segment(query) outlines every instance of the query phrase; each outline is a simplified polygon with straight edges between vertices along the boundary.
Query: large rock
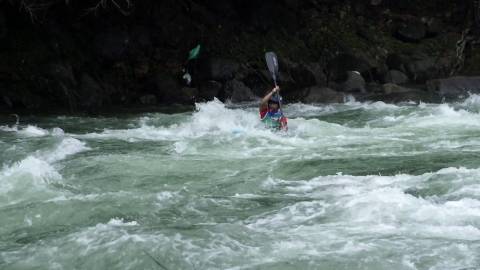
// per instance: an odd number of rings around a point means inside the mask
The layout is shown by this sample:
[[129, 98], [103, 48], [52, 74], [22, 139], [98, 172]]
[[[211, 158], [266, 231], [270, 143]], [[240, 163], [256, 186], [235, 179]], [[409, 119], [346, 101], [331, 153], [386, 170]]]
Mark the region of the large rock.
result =
[[238, 102], [253, 101], [257, 99], [257, 98], [253, 93], [249, 87], [248, 87], [242, 82], [238, 80], [234, 79], [235, 80], [228, 81], [225, 86], [225, 89], [226, 97], [231, 99], [232, 102]]
[[313, 76], [314, 80], [309, 82], [309, 83], [313, 83], [316, 85], [321, 86], [326, 85], [327, 81], [327, 77], [324, 71], [324, 67], [318, 63], [313, 62], [315, 63], [308, 63], [304, 64], [304, 68], [306, 72], [310, 73]]
[[438, 93], [439, 95], [448, 99], [455, 99], [462, 98], [466, 97], [469, 93], [480, 93], [480, 76], [475, 77], [471, 77], [457, 76], [443, 79], [439, 79], [431, 80], [427, 82], [427, 89], [434, 93]]
[[417, 91], [417, 89], [413, 89], [405, 87], [403, 87], [393, 83], [387, 83], [382, 86], [383, 93], [389, 95], [389, 94], [398, 93], [404, 93], [408, 92]]
[[418, 20], [411, 20], [413, 21], [409, 21], [400, 23], [396, 31], [396, 37], [401, 40], [403, 41], [410, 42], [417, 42], [424, 38], [425, 38], [427, 31], [426, 27], [424, 23]]
[[183, 94], [193, 91], [182, 91], [181, 87], [176, 79], [170, 75], [166, 73], [157, 73], [153, 79], [152, 77], [153, 82], [152, 85], [147, 87], [146, 91], [154, 94], [158, 97], [158, 102], [163, 103], [176, 103], [180, 102], [181, 103], [186, 100], [188, 104], [191, 100], [188, 93], [186, 96]]
[[366, 84], [365, 80], [360, 73], [361, 72], [355, 71], [348, 71], [347, 74], [347, 79], [346, 81], [341, 83], [340, 86], [340, 90], [344, 92], [355, 93], [365, 93], [366, 91]]
[[192, 104], [197, 101], [198, 91], [198, 89], [197, 88], [187, 87], [183, 87], [176, 95], [174, 101], [174, 103], [187, 104]]
[[348, 71], [354, 70], [364, 74], [368, 73], [372, 67], [368, 60], [363, 57], [359, 57], [352, 54], [340, 54], [334, 58], [328, 63], [327, 68], [328, 76], [329, 80], [335, 81], [337, 82], [346, 80], [348, 77]]
[[382, 101], [390, 103], [407, 102], [411, 101], [420, 102], [420, 101], [425, 102], [437, 102], [441, 99], [434, 93], [428, 92], [423, 90], [404, 87], [394, 84], [389, 83], [382, 86], [383, 94], [377, 94], [368, 96], [367, 99], [378, 101]]
[[329, 88], [316, 86], [314, 86], [309, 88], [305, 89], [306, 96], [302, 99], [303, 102], [308, 103], [342, 103], [344, 100], [344, 94]]
[[224, 97], [219, 95], [223, 95], [222, 91], [223, 89], [223, 85], [219, 82], [211, 80], [208, 81], [203, 83], [202, 83], [199, 88], [199, 98], [204, 100], [207, 101], [213, 100], [215, 97], [223, 99]]
[[297, 88], [303, 88], [316, 85], [325, 85], [326, 79], [326, 75], [324, 74], [322, 66], [318, 63], [296, 63], [290, 60], [281, 57], [279, 64], [281, 68], [280, 80], [281, 82], [292, 83]]
[[409, 63], [408, 63], [406, 68], [409, 75], [412, 80], [418, 83], [423, 83], [429, 79], [431, 79], [437, 76], [439, 72], [439, 67], [435, 58], [433, 57], [425, 56], [423, 59], [413, 60]]
[[408, 76], [403, 73], [403, 72], [396, 70], [391, 70], [386, 73], [384, 81], [387, 83], [400, 84], [404, 84], [408, 82]]

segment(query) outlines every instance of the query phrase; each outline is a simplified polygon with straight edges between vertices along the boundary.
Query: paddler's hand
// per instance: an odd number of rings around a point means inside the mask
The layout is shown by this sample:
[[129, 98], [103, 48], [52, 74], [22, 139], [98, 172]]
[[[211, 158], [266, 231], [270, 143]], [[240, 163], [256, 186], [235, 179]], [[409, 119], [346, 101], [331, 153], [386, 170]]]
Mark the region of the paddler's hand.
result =
[[279, 86], [275, 86], [272, 90], [272, 94], [273, 94], [279, 91], [280, 90]]

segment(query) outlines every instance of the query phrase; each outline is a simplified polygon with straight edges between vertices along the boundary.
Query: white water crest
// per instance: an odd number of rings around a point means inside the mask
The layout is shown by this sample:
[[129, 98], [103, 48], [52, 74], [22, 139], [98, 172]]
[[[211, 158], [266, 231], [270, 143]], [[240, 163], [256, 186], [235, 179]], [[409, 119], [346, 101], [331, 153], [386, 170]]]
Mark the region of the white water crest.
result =
[[358, 102], [351, 98], [342, 104], [290, 104], [282, 107], [289, 118], [289, 132], [266, 130], [260, 120], [257, 104], [233, 105], [216, 100], [198, 104], [193, 112], [135, 114], [110, 117], [42, 117], [17, 126], [0, 128], [1, 167], [0, 177], [0, 269], [9, 269], [382, 269], [480, 269], [480, 96], [472, 95], [463, 101], [439, 104], [415, 103], [387, 104], [383, 102]]

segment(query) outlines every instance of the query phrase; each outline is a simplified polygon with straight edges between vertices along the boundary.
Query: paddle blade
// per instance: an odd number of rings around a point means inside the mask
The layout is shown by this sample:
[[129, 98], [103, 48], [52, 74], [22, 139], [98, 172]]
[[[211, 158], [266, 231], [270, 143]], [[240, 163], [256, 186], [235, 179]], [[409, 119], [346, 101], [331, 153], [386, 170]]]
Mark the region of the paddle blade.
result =
[[278, 72], [279, 68], [277, 57], [275, 53], [273, 52], [267, 52], [265, 55], [266, 62], [269, 70], [275, 83], [278, 76]]
[[193, 49], [189, 52], [189, 55], [188, 60], [190, 60], [198, 58], [199, 52], [200, 54], [201, 46], [200, 44], [198, 45]]

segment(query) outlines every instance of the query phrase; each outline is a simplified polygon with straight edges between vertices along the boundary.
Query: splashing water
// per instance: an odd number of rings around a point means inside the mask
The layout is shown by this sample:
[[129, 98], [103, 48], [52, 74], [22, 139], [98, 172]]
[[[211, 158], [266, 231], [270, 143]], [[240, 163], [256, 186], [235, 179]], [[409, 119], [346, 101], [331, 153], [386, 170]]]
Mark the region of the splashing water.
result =
[[480, 96], [473, 95], [463, 102], [444, 104], [408, 103], [393, 105], [377, 102], [364, 103], [351, 100], [344, 104], [317, 105], [291, 104], [283, 108], [289, 119], [289, 132], [273, 132], [262, 127], [256, 106], [229, 107], [217, 100], [197, 105], [196, 112], [171, 114], [154, 113], [139, 115], [94, 118], [61, 116], [29, 119], [28, 125], [0, 126], [0, 262], [0, 269], [415, 269], [480, 269]]

